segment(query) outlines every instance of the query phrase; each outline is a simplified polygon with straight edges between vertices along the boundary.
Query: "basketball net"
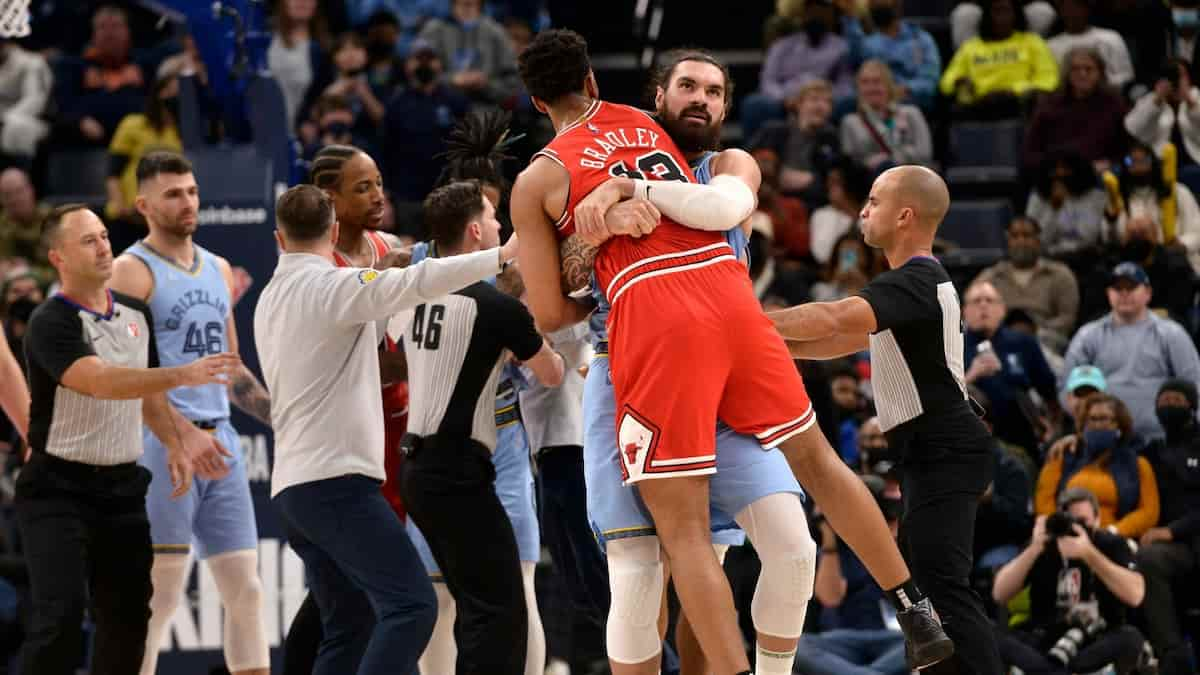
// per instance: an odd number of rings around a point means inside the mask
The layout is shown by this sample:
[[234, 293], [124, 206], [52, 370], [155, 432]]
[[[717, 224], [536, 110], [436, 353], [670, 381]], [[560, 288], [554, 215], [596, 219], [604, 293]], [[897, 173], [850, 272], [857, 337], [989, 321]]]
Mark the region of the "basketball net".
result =
[[0, 38], [26, 37], [31, 33], [29, 5], [31, 0], [0, 0]]

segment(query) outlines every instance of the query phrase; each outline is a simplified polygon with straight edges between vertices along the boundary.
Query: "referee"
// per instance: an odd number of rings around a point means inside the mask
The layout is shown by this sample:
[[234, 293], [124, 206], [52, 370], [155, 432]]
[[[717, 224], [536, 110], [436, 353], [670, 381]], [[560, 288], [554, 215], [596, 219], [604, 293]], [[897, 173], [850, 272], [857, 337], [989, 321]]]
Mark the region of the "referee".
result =
[[[396, 675], [413, 673], [432, 632], [436, 614], [436, 597], [416, 552], [399, 519], [379, 489], [385, 477], [384, 438], [378, 347], [384, 336], [379, 324], [394, 314], [500, 272], [502, 263], [515, 257], [516, 242], [450, 260], [427, 260], [406, 269], [377, 270], [335, 267], [334, 252], [339, 230], [330, 198], [316, 186], [300, 185], [287, 190], [276, 203], [277, 239], [284, 252], [257, 305], [254, 323], [256, 344], [270, 394], [276, 444], [271, 490], [274, 502], [289, 529], [291, 546], [305, 563], [308, 582], [322, 617], [323, 638], [313, 675]], [[375, 612], [375, 625], [364, 655], [360, 649], [364, 631], [359, 602], [345, 602], [349, 588], [365, 592]], [[437, 344], [436, 330], [424, 337]]]
[[[513, 528], [495, 490], [495, 469], [491, 457], [497, 438], [494, 412], [497, 384], [509, 352], [531, 370], [544, 385], [557, 386], [564, 377], [564, 362], [536, 331], [531, 313], [517, 300], [482, 281], [446, 297], [417, 306], [402, 336], [408, 361], [411, 402], [400, 477], [401, 494], [409, 514], [424, 535], [457, 607], [456, 635], [459, 675], [522, 675], [525, 671], [528, 627], [518, 550]], [[499, 244], [500, 228], [494, 208], [475, 181], [454, 182], [433, 191], [424, 201], [423, 218], [442, 256], [461, 256]]]
[[31, 390], [29, 437], [32, 454], [16, 482], [15, 509], [32, 586], [32, 614], [22, 657], [22, 673], [41, 675], [74, 675], [83, 649], [82, 623], [89, 589], [91, 614], [97, 628], [90, 672], [94, 675], [129, 675], [139, 672], [150, 613], [152, 548], [145, 499], [151, 473], [135, 463], [142, 453], [143, 420], [166, 445], [175, 497], [184, 494], [192, 482], [189, 450], [213, 450], [213, 441], [170, 407], [164, 392], [175, 387], [221, 383], [240, 363], [232, 354], [212, 355], [181, 367], [158, 368], [151, 318], [146, 304], [108, 289], [113, 259], [105, 227], [96, 215], [80, 204], [57, 207], [43, 226], [43, 238], [63, 289], [33, 312], [24, 344]]
[[[1003, 671], [990, 626], [979, 599], [969, 586], [977, 502], [991, 481], [990, 439], [987, 429], [971, 408], [964, 384], [962, 324], [958, 296], [947, 273], [932, 255], [932, 241], [950, 203], [944, 180], [927, 168], [909, 165], [887, 170], [875, 181], [861, 215], [865, 243], [883, 250], [891, 269], [870, 282], [859, 294], [835, 303], [812, 303], [771, 314], [796, 358], [831, 359], [871, 349], [872, 382], [879, 420], [891, 447], [901, 459], [901, 485], [904, 508], [899, 540], [919, 587], [930, 597], [956, 647], [957, 672], [996, 675]], [[949, 660], [925, 671], [934, 674], [952, 666]]]

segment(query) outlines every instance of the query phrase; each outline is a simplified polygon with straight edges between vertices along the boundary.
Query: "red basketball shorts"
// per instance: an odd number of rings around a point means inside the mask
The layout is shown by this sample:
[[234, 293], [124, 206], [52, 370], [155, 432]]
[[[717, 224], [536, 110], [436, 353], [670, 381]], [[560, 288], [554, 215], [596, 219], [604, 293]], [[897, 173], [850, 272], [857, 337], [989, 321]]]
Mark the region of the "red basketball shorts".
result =
[[764, 448], [772, 448], [815, 424], [815, 415], [796, 366], [771, 321], [763, 314], [743, 265], [729, 260], [676, 273], [659, 273], [641, 283], [626, 281], [610, 312], [608, 322], [611, 371], [617, 407], [617, 435], [626, 484], [650, 478], [713, 474], [716, 470], [715, 432], [718, 419], [740, 433], [754, 436]]

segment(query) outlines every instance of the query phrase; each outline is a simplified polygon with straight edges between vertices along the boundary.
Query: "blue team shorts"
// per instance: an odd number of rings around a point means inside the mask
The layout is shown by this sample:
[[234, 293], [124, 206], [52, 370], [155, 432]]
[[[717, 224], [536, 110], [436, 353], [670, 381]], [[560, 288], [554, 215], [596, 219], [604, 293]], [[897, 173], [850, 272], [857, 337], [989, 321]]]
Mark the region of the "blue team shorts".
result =
[[[615, 416], [616, 408], [607, 355], [599, 354], [592, 361], [585, 381], [584, 400], [584, 457], [588, 512], [593, 530], [602, 547], [609, 540], [654, 534], [653, 522], [635, 487], [624, 486], [617, 441]], [[770, 494], [789, 492], [803, 497], [803, 492], [779, 449], [765, 450], [755, 438], [735, 433], [722, 424], [717, 429], [717, 471], [710, 479], [710, 515], [714, 544], [741, 545], [746, 538], [733, 518], [750, 504]]]
[[143, 430], [144, 453], [138, 462], [153, 473], [146, 501], [154, 553], [188, 553], [194, 540], [199, 560], [227, 552], [257, 548], [258, 538], [255, 513], [238, 434], [227, 418], [219, 422], [213, 432], [219, 442], [234, 456], [225, 460], [230, 469], [230, 473], [220, 480], [208, 480], [196, 477], [189, 491], [177, 500], [170, 497], [173, 490], [167, 465], [167, 449], [148, 428]]

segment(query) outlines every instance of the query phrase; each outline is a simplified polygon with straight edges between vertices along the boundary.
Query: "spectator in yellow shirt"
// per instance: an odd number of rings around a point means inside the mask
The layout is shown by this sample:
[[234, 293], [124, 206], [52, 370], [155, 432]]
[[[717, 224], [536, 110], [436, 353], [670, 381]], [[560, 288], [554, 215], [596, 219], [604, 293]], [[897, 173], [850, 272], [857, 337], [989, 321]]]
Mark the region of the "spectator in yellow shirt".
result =
[[1159, 494], [1153, 468], [1147, 459], [1139, 455], [1142, 444], [1134, 434], [1132, 416], [1123, 401], [1108, 394], [1098, 393], [1088, 397], [1082, 405], [1079, 416], [1081, 434], [1060, 439], [1050, 450], [1037, 482], [1034, 504], [1036, 516], [1055, 512], [1057, 496], [1068, 488], [1083, 487], [1095, 494], [1100, 504], [1100, 525], [1124, 537], [1136, 539], [1158, 523], [1160, 508]]
[[144, 112], [126, 115], [119, 123], [109, 147], [110, 165], [106, 184], [107, 198], [105, 215], [109, 225], [112, 249], [116, 254], [135, 241], [146, 231], [134, 206], [137, 190], [136, 168], [143, 155], [154, 150], [170, 150], [182, 153], [182, 145], [178, 132], [178, 77], [171, 75], [157, 79], [151, 89]]
[[1027, 31], [1025, 15], [1015, 9], [1013, 0], [992, 0], [984, 4], [979, 36], [967, 40], [956, 52], [940, 80], [940, 89], [943, 94], [955, 97], [962, 116], [978, 118], [1020, 117], [1034, 93], [1053, 91], [1058, 85], [1060, 75], [1057, 63], [1043, 39], [1037, 34]]

